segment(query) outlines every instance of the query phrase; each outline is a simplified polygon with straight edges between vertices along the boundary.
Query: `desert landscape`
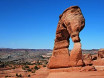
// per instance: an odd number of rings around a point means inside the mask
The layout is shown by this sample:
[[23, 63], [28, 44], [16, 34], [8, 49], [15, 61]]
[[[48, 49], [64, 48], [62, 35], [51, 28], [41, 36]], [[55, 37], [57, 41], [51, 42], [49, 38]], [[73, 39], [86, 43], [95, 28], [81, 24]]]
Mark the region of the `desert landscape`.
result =
[[103, 6], [104, 1], [100, 0], [99, 1], [91, 0], [93, 1], [87, 0], [84, 1], [80, 0], [76, 1], [68, 0], [70, 1], [64, 0], [49, 0], [51, 1], [43, 0], [45, 1], [39, 0], [14, 0], [3, 0], [5, 1], [0, 0], [0, 22], [1, 20], [0, 27], [1, 25], [0, 32], [0, 40], [0, 78], [104, 78], [104, 45], [103, 41], [104, 37], [103, 38], [104, 30], [103, 32], [104, 26], [103, 28], [104, 23], [103, 21], [104, 15], [104, 11], [102, 11], [104, 4]]
[[[67, 78], [71, 77], [69, 78], [84, 78], [82, 77], [89, 78], [103, 78], [104, 76], [104, 49], [96, 50], [97, 49], [89, 50], [82, 50], [84, 62], [86, 63], [86, 66], [80, 67], [75, 67], [63, 68], [53, 69], [49, 69], [46, 67], [49, 59], [50, 58], [52, 54], [52, 50], [46, 50], [48, 49], [44, 50], [46, 49], [40, 50], [34, 49], [32, 55], [36, 56], [37, 58], [37, 60], [34, 56], [35, 62], [34, 60], [30, 62], [32, 56], [31, 55], [31, 48], [30, 50], [24, 49], [24, 52], [23, 51], [23, 49], [19, 50], [15, 49], [17, 50], [8, 49], [10, 50], [6, 49], [0, 49], [0, 55], [2, 55], [0, 63], [0, 78], [63, 78], [63, 77]], [[16, 50], [18, 54], [20, 52], [22, 56], [22, 51], [25, 54], [25, 50], [27, 52], [29, 52], [30, 58], [28, 58], [28, 60], [23, 61], [23, 58], [26, 59], [26, 57], [22, 57], [22, 59], [14, 58], [12, 58], [12, 54], [13, 56], [15, 52], [16, 54]], [[11, 56], [11, 60], [6, 58], [7, 55], [8, 57], [8, 54], [10, 58]], [[17, 53], [16, 55], [15, 53], [15, 57], [18, 57]], [[17, 61], [14, 60], [17, 59]], [[40, 57], [41, 55], [41, 59]], [[21, 58], [20, 56], [19, 58]]]

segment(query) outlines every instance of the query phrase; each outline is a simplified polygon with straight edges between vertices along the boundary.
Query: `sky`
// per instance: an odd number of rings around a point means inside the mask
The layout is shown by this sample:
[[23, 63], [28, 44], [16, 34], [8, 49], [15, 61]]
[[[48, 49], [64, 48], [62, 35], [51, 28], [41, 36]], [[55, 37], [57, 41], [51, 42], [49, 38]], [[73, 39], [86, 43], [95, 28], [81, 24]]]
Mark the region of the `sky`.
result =
[[[38, 49], [53, 49], [56, 30], [59, 18], [59, 15], [67, 8], [71, 6], [78, 5], [81, 9], [85, 19], [85, 28], [80, 32], [80, 36], [82, 45], [82, 49], [97, 49], [104, 48], [104, 0], [0, 0], [0, 48], [19, 48]], [[70, 40], [70, 44], [69, 49], [72, 49], [73, 47], [73, 43], [71, 39]]]

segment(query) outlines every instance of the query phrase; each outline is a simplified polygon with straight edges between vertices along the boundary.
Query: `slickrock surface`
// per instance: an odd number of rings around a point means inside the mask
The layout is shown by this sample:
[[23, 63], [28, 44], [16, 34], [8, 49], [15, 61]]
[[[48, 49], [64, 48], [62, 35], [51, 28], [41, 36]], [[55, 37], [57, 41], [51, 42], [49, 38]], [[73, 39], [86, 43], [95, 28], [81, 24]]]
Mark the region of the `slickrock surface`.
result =
[[[30, 78], [47, 78], [48, 75], [49, 75], [49, 70], [46, 67], [45, 68], [42, 68], [36, 71], [35, 75], [32, 75]], [[29, 77], [28, 77], [29, 78]]]
[[76, 72], [72, 71], [74, 72], [59, 72], [55, 73], [57, 72], [50, 73], [48, 77], [46, 78], [104, 78], [104, 71], [97, 71], [83, 72]]
[[[66, 68], [52, 69], [49, 70], [49, 74], [47, 78], [104, 78], [104, 66], [100, 67], [102, 66], [97, 66], [93, 67], [95, 66], [87, 66], [83, 67], [74, 67]], [[97, 68], [97, 69], [96, 71], [95, 67]], [[103, 71], [102, 69], [103, 67]]]

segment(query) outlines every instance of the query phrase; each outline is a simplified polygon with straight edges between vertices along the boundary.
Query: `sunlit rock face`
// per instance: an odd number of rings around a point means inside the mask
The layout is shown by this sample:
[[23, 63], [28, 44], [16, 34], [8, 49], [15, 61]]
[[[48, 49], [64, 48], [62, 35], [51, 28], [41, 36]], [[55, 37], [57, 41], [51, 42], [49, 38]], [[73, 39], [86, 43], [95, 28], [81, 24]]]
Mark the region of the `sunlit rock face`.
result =
[[[61, 68], [65, 67], [78, 66], [83, 66], [84, 64], [82, 58], [82, 53], [80, 40], [79, 35], [80, 31], [84, 28], [85, 22], [85, 20], [79, 7], [77, 6], [72, 6], [68, 8], [59, 16], [59, 21], [57, 26], [56, 35], [54, 46], [53, 53], [51, 57], [47, 66], [49, 68]], [[73, 43], [74, 41], [74, 47], [71, 51], [69, 55], [69, 51], [68, 49], [69, 45], [69, 39], [71, 36]]]
[[100, 58], [104, 58], [104, 49], [99, 49], [98, 54], [99, 59]]

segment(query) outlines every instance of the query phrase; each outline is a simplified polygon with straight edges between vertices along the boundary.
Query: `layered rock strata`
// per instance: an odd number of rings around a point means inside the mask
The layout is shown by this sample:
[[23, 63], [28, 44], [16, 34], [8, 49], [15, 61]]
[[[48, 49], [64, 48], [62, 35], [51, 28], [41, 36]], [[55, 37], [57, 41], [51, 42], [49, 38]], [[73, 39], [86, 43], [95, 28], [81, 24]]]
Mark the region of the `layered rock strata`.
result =
[[[56, 36], [54, 46], [53, 53], [50, 59], [48, 64], [48, 68], [60, 68], [64, 67], [79, 66], [83, 66], [84, 64], [82, 58], [82, 53], [80, 40], [79, 35], [80, 31], [84, 28], [85, 22], [85, 20], [79, 7], [77, 6], [72, 6], [68, 8], [58, 17], [60, 18], [58, 24], [56, 32]], [[69, 55], [69, 51], [68, 49], [69, 45], [69, 39], [71, 36], [73, 43], [74, 41], [74, 47], [71, 51]]]

